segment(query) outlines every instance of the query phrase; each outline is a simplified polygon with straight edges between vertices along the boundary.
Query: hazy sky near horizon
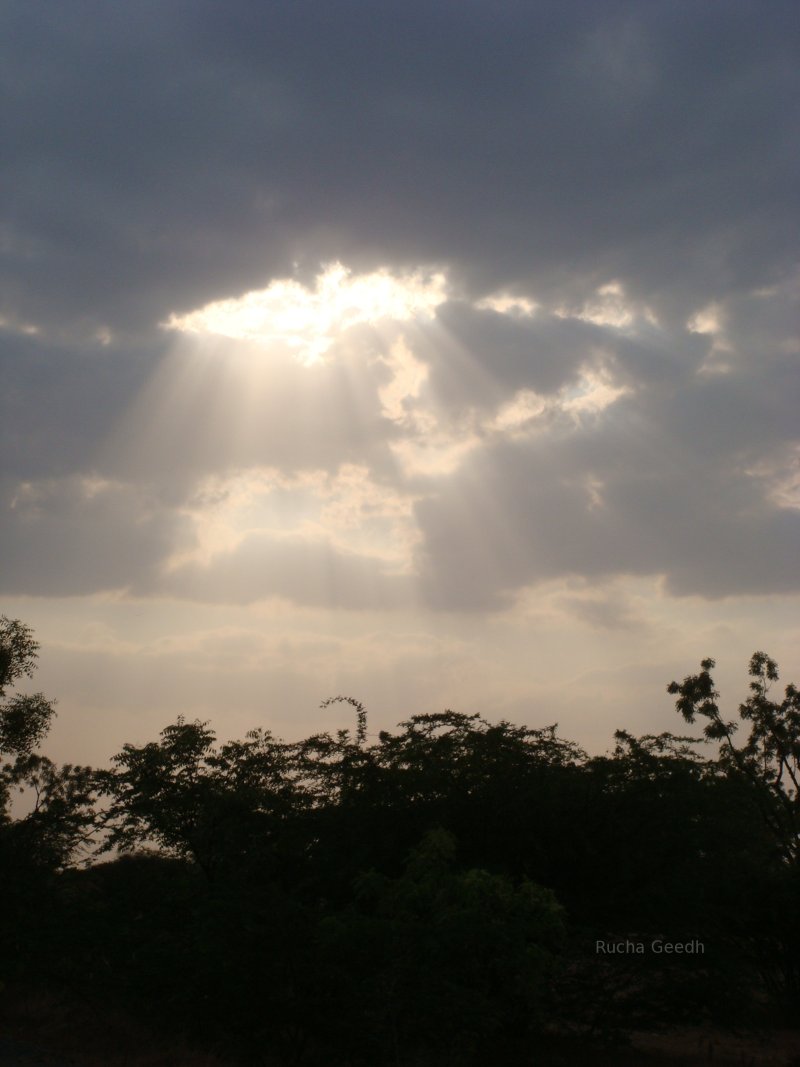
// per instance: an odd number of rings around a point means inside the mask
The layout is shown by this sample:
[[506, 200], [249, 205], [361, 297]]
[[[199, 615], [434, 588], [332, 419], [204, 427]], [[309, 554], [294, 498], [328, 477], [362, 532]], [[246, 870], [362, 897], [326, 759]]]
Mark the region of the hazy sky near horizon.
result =
[[35, 685], [60, 701], [51, 750], [62, 759], [101, 762], [127, 741], [147, 741], [178, 714], [210, 718], [222, 737], [262, 725], [287, 738], [350, 724], [340, 707], [319, 710], [323, 698], [346, 692], [368, 705], [371, 733], [418, 712], [451, 708], [538, 726], [553, 722], [592, 750], [604, 750], [617, 726], [643, 732], [682, 728], [664, 686], [715, 655], [730, 710], [745, 695], [747, 657], [761, 647], [779, 660], [783, 681], [800, 681], [800, 352], [798, 305], [800, 19], [796, 2], [643, 0], [423, 3], [88, 2], [48, 5], [11, 0], [0, 13], [4, 170], [0, 228], [0, 612], [33, 625], [43, 649]]

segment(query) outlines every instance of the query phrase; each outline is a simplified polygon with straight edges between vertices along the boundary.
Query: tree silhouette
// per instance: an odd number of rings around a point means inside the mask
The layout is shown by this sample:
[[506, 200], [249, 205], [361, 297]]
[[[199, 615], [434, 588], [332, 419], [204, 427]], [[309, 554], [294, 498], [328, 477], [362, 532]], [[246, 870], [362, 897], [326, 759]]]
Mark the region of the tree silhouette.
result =
[[708, 739], [721, 742], [720, 760], [729, 772], [739, 775], [751, 785], [754, 800], [784, 859], [795, 866], [800, 862], [800, 693], [792, 683], [786, 687], [783, 701], [779, 703], [768, 698], [772, 683], [779, 679], [777, 665], [765, 652], [753, 653], [749, 667], [751, 696], [739, 707], [740, 719], [751, 724], [749, 737], [743, 746], [737, 747], [732, 739], [738, 724], [723, 719], [718, 704], [719, 695], [710, 673], [716, 662], [709, 658], [702, 660], [700, 674], [687, 676], [681, 684], [673, 680], [668, 687], [669, 694], [679, 694], [675, 706], [687, 722], [693, 723], [698, 715], [708, 720], [703, 732]]
[[[39, 649], [28, 626], [2, 618], [0, 633], [0, 982], [53, 985], [119, 1006], [211, 1047], [223, 1045], [250, 1062], [349, 1065], [550, 1062], [547, 1042], [578, 1032], [595, 1043], [631, 1029], [690, 1022], [794, 1019], [800, 1000], [800, 864], [798, 860], [798, 768], [800, 724], [797, 689], [789, 685], [781, 702], [771, 696], [778, 666], [763, 652], [751, 657], [750, 694], [739, 710], [750, 736], [737, 746], [736, 724], [723, 719], [708, 659], [698, 673], [668, 686], [685, 721], [705, 721], [704, 737], [616, 732], [610, 752], [592, 757], [552, 726], [532, 728], [453, 711], [414, 716], [370, 740], [365, 709], [354, 697], [331, 697], [356, 709], [356, 726], [287, 743], [260, 729], [220, 745], [208, 722], [179, 718], [150, 743], [123, 746], [106, 770], [56, 765], [39, 751], [55, 711], [51, 700], [5, 692], [32, 672]], [[700, 962], [680, 955], [601, 959], [596, 943], [627, 940], [703, 941], [708, 950]], [[102, 862], [84, 863], [86, 843], [100, 832]], [[28, 811], [14, 817], [9, 797], [19, 787], [27, 791]]]

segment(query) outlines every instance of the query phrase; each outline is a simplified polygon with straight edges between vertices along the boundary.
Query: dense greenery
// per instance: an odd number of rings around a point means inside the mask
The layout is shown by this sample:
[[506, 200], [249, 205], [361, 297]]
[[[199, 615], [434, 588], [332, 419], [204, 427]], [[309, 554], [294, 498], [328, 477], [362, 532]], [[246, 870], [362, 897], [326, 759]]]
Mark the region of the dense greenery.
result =
[[[763, 652], [750, 660], [751, 694], [739, 711], [751, 734], [737, 747], [734, 723], [722, 719], [708, 659], [697, 674], [669, 687], [686, 722], [705, 719], [705, 740], [665, 734], [637, 738], [618, 730], [611, 754], [593, 758], [551, 728], [532, 729], [451, 712], [415, 716], [369, 743], [365, 709], [351, 697], [357, 727], [288, 744], [261, 730], [220, 746], [207, 723], [178, 720], [146, 746], [125, 745], [108, 770], [56, 765], [38, 752], [55, 710], [44, 697], [5, 693], [33, 671], [38, 645], [22, 622], [0, 618], [0, 979], [7, 989], [37, 983], [120, 1004], [251, 1063], [520, 1063], [553, 1034], [586, 1033], [607, 1039], [636, 1026], [682, 1021], [792, 1018], [800, 1005], [800, 771], [800, 699], [791, 685], [780, 703], [769, 698], [778, 668]], [[652, 943], [702, 944], [704, 952], [653, 952]], [[645, 945], [643, 952], [598, 953], [597, 942]], [[11, 793], [24, 789], [33, 810], [13, 818]]]

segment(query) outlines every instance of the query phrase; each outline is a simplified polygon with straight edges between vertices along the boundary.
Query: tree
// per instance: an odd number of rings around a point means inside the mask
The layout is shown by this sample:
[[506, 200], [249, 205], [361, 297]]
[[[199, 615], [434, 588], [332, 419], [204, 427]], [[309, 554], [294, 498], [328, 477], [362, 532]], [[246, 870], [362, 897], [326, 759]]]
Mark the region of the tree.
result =
[[750, 734], [744, 746], [737, 747], [732, 739], [739, 725], [722, 718], [718, 702], [720, 695], [711, 676], [716, 661], [709, 658], [702, 660], [700, 674], [685, 677], [682, 683], [670, 682], [667, 692], [678, 695], [676, 708], [688, 723], [694, 723], [698, 715], [707, 720], [704, 732], [706, 738], [720, 742], [720, 764], [731, 774], [740, 776], [751, 787], [754, 800], [782, 858], [790, 865], [800, 865], [800, 693], [794, 684], [789, 684], [780, 703], [769, 699], [770, 689], [779, 676], [776, 663], [764, 652], [756, 651], [751, 658], [749, 667], [751, 696], [739, 707], [740, 719], [751, 724]]
[[292, 747], [276, 740], [267, 731], [251, 730], [244, 739], [215, 747], [215, 735], [206, 722], [179, 719], [161, 732], [159, 741], [140, 746], [128, 744], [112, 760], [116, 767], [99, 775], [103, 793], [112, 799], [103, 821], [110, 834], [102, 850], [118, 847], [127, 852], [142, 844], [155, 843], [172, 855], [193, 860], [212, 881], [220, 871], [270, 865], [272, 852], [284, 817], [299, 801], [302, 791], [292, 780], [290, 754]]
[[[55, 714], [55, 703], [40, 692], [33, 694], [16, 693], [0, 702], [0, 755], [8, 761], [0, 764], [0, 823], [5, 829], [3, 847], [5, 851], [46, 868], [63, 866], [90, 837], [93, 821], [94, 779], [90, 768], [67, 764], [60, 767], [36, 751], [48, 733]], [[7, 689], [23, 677], [32, 677], [40, 647], [29, 626], [2, 615], [0, 619], [0, 698], [5, 698]], [[12, 821], [9, 806], [11, 790], [30, 791], [33, 798], [33, 809], [23, 818]]]
[[[54, 703], [41, 694], [6, 693], [22, 678], [32, 676], [40, 648], [30, 628], [19, 621], [0, 616], [0, 946], [0, 979], [17, 975], [40, 980], [51, 966], [58, 966], [53, 947], [59, 940], [61, 928], [57, 876], [90, 841], [94, 827], [94, 780], [91, 768], [68, 765], [59, 766], [37, 750], [48, 733], [55, 711]], [[25, 815], [14, 817], [10, 802], [12, 791], [26, 794], [23, 803], [30, 808]]]
[[793, 683], [786, 686], [782, 701], [770, 700], [770, 690], [779, 677], [777, 665], [764, 651], [756, 651], [750, 659], [750, 695], [739, 707], [740, 720], [751, 725], [748, 739], [739, 747], [733, 741], [738, 724], [722, 718], [718, 702], [719, 695], [710, 672], [716, 666], [713, 659], [702, 660], [700, 673], [670, 684], [667, 691], [678, 696], [676, 707], [687, 722], [694, 722], [697, 714], [708, 721], [703, 731], [708, 739], [720, 741], [719, 767], [729, 780], [740, 785], [756, 810], [772, 846], [772, 854], [751, 877], [754, 921], [741, 928], [740, 940], [745, 944], [771, 998], [783, 1003], [794, 1018], [800, 1001], [800, 799], [800, 694]]
[[0, 620], [0, 759], [12, 758], [13, 762], [0, 763], [0, 824], [10, 822], [9, 803], [12, 788], [25, 782], [32, 767], [32, 754], [46, 735], [55, 712], [54, 704], [39, 693], [31, 695], [16, 694], [6, 699], [6, 691], [23, 676], [32, 677], [38, 655], [39, 644], [34, 638], [32, 630], [21, 622], [2, 615]]
[[[31, 695], [16, 695], [0, 704], [0, 754], [26, 756], [39, 745], [47, 733], [55, 713], [54, 702], [46, 700], [41, 692]], [[18, 620], [11, 620], [3, 614], [0, 618], [0, 699], [5, 697], [7, 687], [13, 686], [21, 676], [32, 677], [38, 655], [39, 645], [33, 636], [33, 631]]]

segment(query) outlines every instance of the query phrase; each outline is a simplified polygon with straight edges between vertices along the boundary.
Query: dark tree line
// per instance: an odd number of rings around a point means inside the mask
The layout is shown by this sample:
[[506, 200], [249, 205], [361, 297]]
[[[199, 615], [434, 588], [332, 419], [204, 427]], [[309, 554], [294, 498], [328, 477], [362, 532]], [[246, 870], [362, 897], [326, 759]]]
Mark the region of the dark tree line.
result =
[[[533, 729], [452, 712], [415, 716], [368, 744], [365, 708], [351, 697], [357, 728], [287, 743], [260, 729], [221, 745], [207, 723], [179, 719], [148, 745], [125, 745], [107, 770], [55, 764], [39, 752], [56, 709], [43, 695], [8, 694], [35, 666], [38, 645], [23, 623], [1, 617], [0, 642], [0, 980], [7, 989], [38, 984], [128, 1007], [209, 1046], [233, 1049], [245, 1063], [520, 1063], [543, 1043], [575, 1033], [610, 1039], [634, 1027], [684, 1022], [793, 1019], [800, 1004], [800, 697], [791, 684], [780, 701], [771, 696], [778, 668], [763, 652], [752, 656], [750, 694], [738, 711], [749, 736], [738, 744], [735, 723], [722, 719], [708, 659], [700, 672], [668, 686], [686, 723], [705, 720], [704, 738], [617, 732], [611, 753], [592, 758], [552, 727]], [[646, 945], [642, 954], [598, 952], [598, 943]], [[703, 945], [703, 952], [652, 952], [652, 943]], [[25, 789], [29, 812], [12, 818], [11, 797]]]

